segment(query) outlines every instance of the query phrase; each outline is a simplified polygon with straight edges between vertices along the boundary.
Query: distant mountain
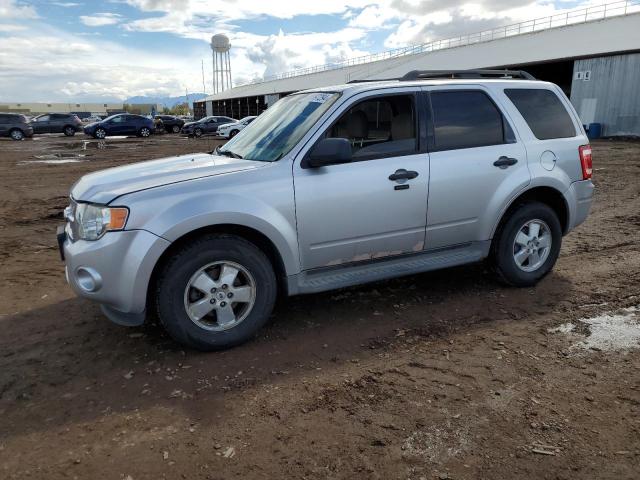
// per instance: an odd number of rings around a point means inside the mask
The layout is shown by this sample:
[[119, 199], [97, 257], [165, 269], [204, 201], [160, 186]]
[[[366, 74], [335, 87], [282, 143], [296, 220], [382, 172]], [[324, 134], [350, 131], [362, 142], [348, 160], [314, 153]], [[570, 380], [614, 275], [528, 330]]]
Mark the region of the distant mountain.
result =
[[[128, 98], [123, 103], [134, 104], [160, 104], [168, 108], [171, 108], [178, 104], [183, 103], [187, 101], [187, 97], [183, 95], [184, 96], [170, 97], [135, 96]], [[193, 102], [205, 98], [208, 94], [200, 93], [193, 93], [188, 96], [190, 107], [193, 108]]]

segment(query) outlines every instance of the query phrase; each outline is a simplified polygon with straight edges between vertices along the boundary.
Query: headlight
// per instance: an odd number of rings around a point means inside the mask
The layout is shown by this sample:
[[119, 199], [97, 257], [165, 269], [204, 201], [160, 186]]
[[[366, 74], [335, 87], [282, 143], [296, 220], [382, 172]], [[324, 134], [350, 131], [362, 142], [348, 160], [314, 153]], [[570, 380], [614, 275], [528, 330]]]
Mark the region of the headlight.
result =
[[129, 213], [128, 209], [123, 207], [112, 208], [84, 203], [78, 203], [74, 214], [78, 238], [85, 240], [96, 240], [102, 237], [108, 231], [120, 230], [124, 229]]

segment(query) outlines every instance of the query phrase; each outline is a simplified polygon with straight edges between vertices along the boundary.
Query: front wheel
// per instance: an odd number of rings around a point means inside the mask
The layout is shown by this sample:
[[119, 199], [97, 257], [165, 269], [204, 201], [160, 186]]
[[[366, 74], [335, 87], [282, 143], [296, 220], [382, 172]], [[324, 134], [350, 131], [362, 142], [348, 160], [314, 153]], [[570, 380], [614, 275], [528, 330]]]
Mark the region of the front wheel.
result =
[[17, 141], [25, 139], [24, 138], [24, 134], [21, 130], [17, 129], [15, 129], [10, 132], [10, 136], [12, 139]]
[[151, 131], [150, 129], [146, 127], [142, 127], [139, 132], [139, 136], [144, 137], [149, 137], [151, 133]]
[[229, 134], [229, 138], [232, 138], [240, 132], [237, 130], [232, 130]]
[[176, 252], [162, 268], [157, 281], [156, 298], [158, 317], [170, 335], [177, 341], [191, 348], [206, 351], [228, 348], [244, 342], [251, 338], [267, 320], [273, 308], [277, 291], [276, 277], [269, 259], [259, 248], [242, 238], [231, 235], [206, 235], [186, 245]]
[[95, 138], [99, 139], [103, 139], [106, 138], [107, 134], [106, 130], [102, 128], [99, 128], [95, 130], [94, 134]]
[[172, 128], [172, 132], [177, 134], [178, 133], [180, 132], [180, 126], [178, 125], [174, 125]]
[[200, 138], [201, 137], [203, 133], [202, 129], [198, 128], [197, 127], [194, 131], [194, 135], [196, 138]]
[[550, 272], [555, 264], [559, 254], [562, 241], [562, 229], [557, 214], [548, 205], [536, 202], [521, 205], [515, 209], [500, 229], [494, 241], [493, 252], [493, 262], [496, 271], [501, 280], [510, 285], [520, 287], [528, 287], [534, 285]]

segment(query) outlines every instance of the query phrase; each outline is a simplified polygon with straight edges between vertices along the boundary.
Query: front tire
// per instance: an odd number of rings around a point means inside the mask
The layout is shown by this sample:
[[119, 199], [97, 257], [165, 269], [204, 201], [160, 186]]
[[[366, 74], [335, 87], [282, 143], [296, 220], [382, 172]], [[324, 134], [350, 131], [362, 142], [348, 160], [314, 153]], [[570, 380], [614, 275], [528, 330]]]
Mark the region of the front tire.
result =
[[553, 269], [559, 255], [562, 241], [562, 228], [557, 215], [554, 210], [547, 205], [539, 202], [531, 202], [519, 206], [514, 210], [501, 227], [494, 241], [492, 256], [495, 271], [503, 282], [516, 287], [529, 287], [535, 285]]
[[180, 128], [181, 129], [179, 125], [174, 125], [172, 128], [172, 132], [176, 134], [180, 132]]
[[233, 131], [230, 131], [229, 136], [230, 140], [232, 138], [240, 132], [237, 130], [232, 130]]
[[202, 136], [203, 132], [200, 128], [196, 128], [194, 131], [194, 135], [196, 138], [200, 138]]
[[12, 131], [11, 129], [10, 136], [11, 138], [16, 141], [19, 141], [24, 139], [24, 133], [19, 129], [13, 129]]
[[266, 255], [256, 246], [240, 237], [229, 235], [205, 235], [180, 248], [167, 262], [160, 271], [157, 282], [156, 301], [158, 316], [168, 333], [181, 344], [198, 350], [207, 351], [229, 348], [247, 341], [264, 325], [272, 311], [277, 291], [276, 277], [272, 266]]
[[94, 133], [94, 137], [98, 139], [102, 139], [106, 138], [107, 134], [106, 130], [102, 128], [97, 128]]
[[150, 136], [151, 135], [151, 131], [150, 129], [146, 127], [142, 127], [139, 132], [139, 136], [145, 138]]

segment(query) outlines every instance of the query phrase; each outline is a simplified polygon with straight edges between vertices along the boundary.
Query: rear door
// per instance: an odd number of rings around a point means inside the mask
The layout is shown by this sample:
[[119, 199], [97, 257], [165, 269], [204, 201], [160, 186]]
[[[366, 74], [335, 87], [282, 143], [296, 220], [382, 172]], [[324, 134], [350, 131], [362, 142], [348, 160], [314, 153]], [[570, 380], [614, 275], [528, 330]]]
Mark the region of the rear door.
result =
[[516, 135], [511, 122], [489, 89], [482, 86], [456, 86], [425, 87], [432, 120], [429, 130], [430, 146], [430, 170], [429, 203], [426, 233], [426, 249], [433, 249], [488, 240], [504, 205], [530, 182], [530, 174], [527, 164], [527, 153], [522, 142]]
[[0, 114], [0, 136], [4, 136], [8, 135], [9, 129], [9, 125], [11, 120], [11, 116], [7, 115]]
[[43, 115], [36, 118], [32, 123], [33, 128], [35, 133], [41, 134], [46, 133], [50, 133], [50, 115]]

